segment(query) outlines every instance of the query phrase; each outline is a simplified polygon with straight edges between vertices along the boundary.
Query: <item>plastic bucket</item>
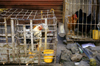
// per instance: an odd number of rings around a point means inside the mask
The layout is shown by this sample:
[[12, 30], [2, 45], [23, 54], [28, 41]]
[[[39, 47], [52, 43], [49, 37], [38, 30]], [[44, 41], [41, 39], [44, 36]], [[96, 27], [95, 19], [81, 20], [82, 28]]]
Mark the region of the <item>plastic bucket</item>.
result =
[[100, 38], [100, 30], [99, 32], [99, 40]]
[[99, 34], [100, 32], [97, 30], [93, 30], [93, 39], [97, 40], [98, 38], [99, 40]]
[[[50, 63], [54, 60], [53, 59], [54, 50], [51, 50], [47, 49], [49, 50], [44, 50], [44, 54], [48, 54], [45, 56], [44, 57], [44, 62], [49, 63]], [[50, 55], [52, 56], [49, 56]]]

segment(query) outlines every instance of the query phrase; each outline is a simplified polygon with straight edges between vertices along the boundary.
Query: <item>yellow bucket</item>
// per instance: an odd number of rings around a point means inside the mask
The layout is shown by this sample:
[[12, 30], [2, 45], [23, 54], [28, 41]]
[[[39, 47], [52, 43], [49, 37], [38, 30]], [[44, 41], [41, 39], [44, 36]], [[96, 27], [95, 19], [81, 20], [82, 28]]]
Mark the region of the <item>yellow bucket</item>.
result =
[[96, 30], [93, 30], [93, 39], [97, 40], [98, 38], [99, 40], [99, 35], [100, 31]]
[[[44, 50], [44, 54], [51, 54], [53, 56], [44, 56], [44, 62], [49, 63], [50, 63], [54, 60], [53, 59], [54, 50], [46, 49], [48, 50]], [[49, 58], [50, 58], [50, 59], [49, 60]]]

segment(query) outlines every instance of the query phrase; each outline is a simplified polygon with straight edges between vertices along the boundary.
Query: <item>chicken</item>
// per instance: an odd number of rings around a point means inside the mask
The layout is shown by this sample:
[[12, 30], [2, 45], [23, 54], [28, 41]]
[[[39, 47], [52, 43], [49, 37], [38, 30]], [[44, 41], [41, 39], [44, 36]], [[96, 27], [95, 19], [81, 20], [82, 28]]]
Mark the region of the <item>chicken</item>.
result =
[[[32, 32], [33, 30], [33, 37], [37, 38], [33, 40], [35, 41], [33, 42], [39, 42], [39, 39], [38, 39], [41, 35], [40, 31], [44, 28], [43, 27], [42, 25], [36, 25], [38, 26], [34, 26]], [[26, 29], [26, 38], [28, 38], [30, 39], [27, 39], [27, 43], [30, 43], [31, 42], [30, 37], [31, 39], [31, 34], [30, 29]]]
[[[81, 9], [75, 13], [79, 19], [78, 18], [77, 23], [80, 23], [78, 24], [80, 25], [77, 24], [76, 27], [77, 28], [78, 28], [79, 31], [82, 32], [82, 31], [85, 32], [85, 29], [84, 28], [86, 27], [85, 23], [86, 25], [86, 17], [87, 19], [86, 13], [83, 13]], [[83, 22], [84, 25], [82, 25]], [[79, 28], [77, 27], [80, 26], [79, 27]], [[82, 29], [82, 28], [83, 28], [84, 29]]]
[[[93, 20], [93, 18], [91, 22], [91, 14], [90, 13], [87, 17], [86, 13], [83, 13], [81, 9], [78, 11], [74, 13], [76, 14], [74, 14], [70, 17], [68, 17], [68, 22], [69, 20], [68, 25], [69, 33], [67, 34], [71, 34], [70, 31], [71, 29], [72, 31], [72, 35], [74, 35], [74, 29], [78, 28], [79, 31], [85, 33], [83, 32], [89, 33], [91, 29], [90, 27], [93, 27], [92, 28], [93, 30], [95, 26], [94, 25], [90, 26], [92, 25], [90, 24], [95, 24], [95, 20]], [[97, 25], [97, 22], [96, 23]], [[82, 25], [82, 23], [83, 23], [83, 24]], [[86, 26], [86, 24], [87, 24], [87, 25]]]
[[[76, 26], [77, 21], [78, 19], [76, 15], [72, 15], [71, 17], [68, 17], [68, 23], [67, 24], [69, 31], [68, 35], [70, 35], [70, 34], [74, 35], [74, 30]], [[71, 31], [70, 30], [72, 30], [72, 34]]]
[[[40, 31], [44, 29], [45, 28], [45, 24], [43, 23], [39, 25], [33, 27], [33, 37], [37, 38], [35, 39], [34, 40], [35, 43], [39, 42], [39, 38], [41, 35], [41, 33], [43, 38], [45, 36], [45, 32], [40, 33]], [[30, 40], [31, 36], [30, 29], [26, 29], [26, 38], [28, 38], [30, 39], [27, 39], [27, 43], [30, 43], [32, 41]], [[47, 33], [51, 33], [51, 30], [50, 32], [49, 29], [46, 29], [49, 31]], [[48, 28], [48, 25], [47, 27]]]
[[[93, 20], [93, 18], [92, 18], [92, 20], [91, 20], [91, 16], [93, 17], [90, 13], [88, 16], [86, 15], [87, 14], [82, 12], [81, 8], [79, 11], [76, 12], [75, 14], [78, 16], [79, 19], [77, 20], [77, 23], [81, 23], [79, 24], [79, 31], [84, 33], [89, 33], [91, 29], [94, 29], [95, 26], [93, 24], [95, 24], [95, 20]], [[78, 26], [78, 24], [76, 26]], [[98, 28], [96, 27], [96, 29]], [[83, 23], [83, 26], [82, 23]], [[78, 28], [78, 27], [75, 27]], [[79, 16], [78, 15], [79, 14]], [[97, 22], [96, 23], [97, 24]], [[88, 24], [86, 25], [86, 24]], [[92, 25], [91, 25], [92, 24]]]

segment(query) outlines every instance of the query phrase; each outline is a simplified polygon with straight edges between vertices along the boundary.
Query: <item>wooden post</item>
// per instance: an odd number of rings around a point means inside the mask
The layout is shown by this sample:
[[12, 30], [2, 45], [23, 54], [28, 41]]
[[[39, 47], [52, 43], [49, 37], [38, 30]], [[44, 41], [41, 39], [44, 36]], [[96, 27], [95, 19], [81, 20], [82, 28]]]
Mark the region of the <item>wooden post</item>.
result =
[[56, 22], [56, 26], [54, 26], [55, 31], [56, 29], [55, 34], [55, 38], [56, 36], [55, 41], [56, 39], [54, 46], [54, 58], [55, 56], [54, 61], [54, 66], [56, 65], [56, 59], [57, 47], [58, 40], [57, 37], [57, 18], [55, 18], [54, 21]]
[[27, 52], [26, 45], [27, 47], [26, 42], [26, 30], [25, 25], [23, 25], [24, 37], [24, 46], [25, 56], [27, 56]]
[[38, 60], [38, 65], [40, 65], [41, 61], [41, 51], [42, 41], [42, 37], [41, 39], [42, 35], [42, 32], [40, 30], [40, 40], [39, 44], [40, 42], [39, 47], [39, 53], [38, 57], [39, 55]]
[[[5, 25], [3, 26], [5, 26], [5, 30], [6, 42], [9, 47], [8, 43], [8, 38], [7, 29], [7, 25], [6, 18], [4, 18]], [[7, 56], [8, 62], [10, 62], [9, 59], [9, 48], [8, 46], [7, 49]]]
[[45, 18], [45, 49], [47, 49], [47, 18]]
[[12, 45], [13, 49], [12, 47], [13, 51], [12, 53], [14, 54], [12, 54], [13, 56], [13, 60], [14, 62], [15, 54], [15, 46], [14, 33], [14, 21], [15, 20], [11, 19], [11, 28], [12, 40]]
[[33, 39], [33, 29], [32, 24], [32, 20], [30, 20], [30, 24], [31, 36], [31, 46], [32, 52], [34, 50]]

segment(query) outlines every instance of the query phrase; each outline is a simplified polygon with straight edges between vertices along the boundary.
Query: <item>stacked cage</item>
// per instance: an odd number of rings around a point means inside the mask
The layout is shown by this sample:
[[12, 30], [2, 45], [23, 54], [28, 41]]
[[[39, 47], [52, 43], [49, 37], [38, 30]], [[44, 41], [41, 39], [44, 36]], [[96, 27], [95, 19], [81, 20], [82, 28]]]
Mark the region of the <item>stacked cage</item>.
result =
[[99, 21], [100, 23], [99, 19], [100, 13], [99, 8], [100, 6], [98, 1], [100, 0], [65, 0], [65, 9], [64, 7], [65, 11], [64, 9], [65, 13], [65, 24], [66, 34], [67, 32], [66, 37], [67, 41], [98, 41], [100, 39], [99, 32], [100, 32], [99, 29]]
[[[9, 34], [7, 34], [8, 30], [7, 32], [7, 26], [6, 22], [4, 26], [5, 28], [6, 41], [5, 45], [1, 42], [1, 44], [3, 45], [2, 48], [3, 51], [5, 46], [6, 47], [6, 49], [7, 50], [4, 50], [8, 52], [5, 52], [5, 56], [7, 56], [3, 62], [1, 58], [0, 61], [2, 63], [20, 63], [20, 64], [22, 63], [27, 64], [34, 63], [38, 63], [39, 65], [49, 63], [55, 65], [56, 61], [56, 52], [57, 36], [57, 18], [55, 16], [54, 11], [53, 9], [49, 10], [31, 10], [19, 9], [15, 9], [11, 8], [6, 10], [1, 13], [1, 18], [5, 20], [5, 21], [7, 20], [9, 21], [10, 19], [10, 28], [9, 28], [11, 31], [11, 44], [8, 43], [8, 39], [7, 39]], [[4, 55], [0, 52], [0, 56], [2, 57], [1, 55]], [[2, 33], [1, 35], [3, 35]]]

